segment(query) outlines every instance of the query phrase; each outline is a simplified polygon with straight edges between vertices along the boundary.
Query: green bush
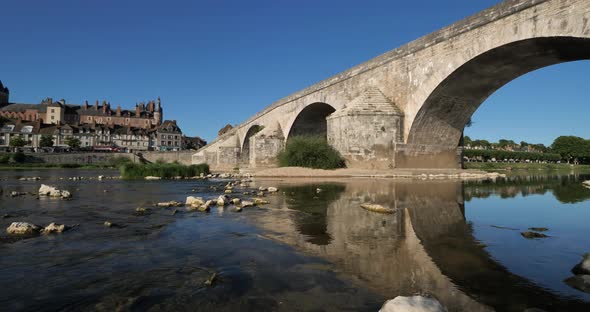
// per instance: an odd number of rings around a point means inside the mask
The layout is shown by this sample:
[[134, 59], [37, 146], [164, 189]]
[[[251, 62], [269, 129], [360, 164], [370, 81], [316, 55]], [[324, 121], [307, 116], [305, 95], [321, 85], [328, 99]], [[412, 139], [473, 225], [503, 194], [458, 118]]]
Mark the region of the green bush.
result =
[[278, 157], [279, 165], [282, 166], [296, 166], [320, 169], [333, 169], [345, 167], [345, 161], [337, 151], [328, 144], [325, 138], [321, 137], [300, 136], [298, 137], [294, 137], [289, 139], [284, 150], [279, 153]]
[[9, 163], [11, 156], [10, 154], [2, 154], [4, 155], [0, 156], [0, 164], [5, 164]]
[[13, 154], [12, 158], [14, 162], [19, 163], [23, 163], [25, 161], [26, 157], [26, 155], [22, 152], [18, 152], [14, 154]]
[[121, 176], [126, 179], [142, 178], [148, 176], [155, 176], [165, 178], [172, 178], [177, 176], [184, 177], [189, 177], [198, 176], [202, 173], [207, 175], [209, 172], [209, 167], [207, 164], [189, 165], [184, 165], [171, 163], [167, 164], [161, 164], [157, 163], [151, 164], [139, 164], [127, 163], [120, 166], [119, 169]]
[[109, 163], [110, 163], [111, 166], [118, 168], [123, 165], [127, 164], [132, 163], [132, 160], [130, 158], [123, 156], [116, 156], [111, 159]]

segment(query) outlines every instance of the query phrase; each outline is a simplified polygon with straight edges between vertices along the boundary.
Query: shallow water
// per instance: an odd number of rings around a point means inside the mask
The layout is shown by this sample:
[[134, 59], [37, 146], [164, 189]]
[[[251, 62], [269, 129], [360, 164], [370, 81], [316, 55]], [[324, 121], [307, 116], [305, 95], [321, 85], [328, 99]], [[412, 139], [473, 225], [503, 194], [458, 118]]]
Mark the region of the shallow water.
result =
[[[184, 201], [186, 196], [218, 197], [226, 181], [149, 181], [91, 180], [73, 181], [61, 178], [77, 176], [117, 175], [113, 172], [81, 170], [41, 170], [37, 171], [1, 171], [0, 181], [4, 194], [0, 199], [0, 215], [10, 217], [0, 219], [0, 229], [15, 221], [26, 221], [41, 225], [55, 222], [78, 226], [62, 234], [21, 238], [0, 234], [0, 306], [11, 311], [87, 310], [318, 311], [377, 311], [384, 301], [397, 295], [428, 294], [437, 298], [451, 311], [522, 311], [533, 306], [549, 311], [590, 311], [590, 295], [562, 283], [583, 254], [590, 251], [590, 200], [590, 191], [580, 186], [581, 181], [590, 177], [577, 175], [561, 176], [519, 177], [495, 183], [466, 183], [443, 181], [339, 180], [324, 182], [298, 180], [260, 181], [250, 187], [279, 186], [279, 194], [266, 196], [272, 204], [235, 213], [230, 206], [212, 209], [210, 213], [190, 212], [182, 208], [157, 208], [152, 205], [160, 201]], [[31, 194], [14, 199], [6, 195], [11, 191], [36, 192], [42, 182], [72, 191], [74, 198], [69, 201], [41, 198]], [[397, 213], [387, 215], [370, 212], [358, 207], [362, 202], [372, 202], [399, 209]], [[547, 227], [549, 238], [529, 240], [519, 234], [531, 227]], [[214, 272], [219, 275], [212, 288], [203, 284]], [[42, 181], [17, 181], [20, 176], [41, 176]], [[108, 228], [102, 224], [107, 220], [121, 226]], [[137, 207], [149, 208], [146, 214], [135, 213]], [[236, 197], [251, 198], [242, 194], [236, 189]]]

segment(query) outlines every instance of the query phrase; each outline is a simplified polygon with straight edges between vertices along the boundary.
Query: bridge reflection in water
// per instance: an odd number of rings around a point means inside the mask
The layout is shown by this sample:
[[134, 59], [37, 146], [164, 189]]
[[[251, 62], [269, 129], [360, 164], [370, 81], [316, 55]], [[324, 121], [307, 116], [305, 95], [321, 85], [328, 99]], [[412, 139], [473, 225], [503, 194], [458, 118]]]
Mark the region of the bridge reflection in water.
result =
[[[590, 304], [578, 298], [557, 294], [513, 273], [493, 259], [482, 244], [474, 238], [472, 226], [465, 220], [464, 199], [464, 185], [460, 182], [424, 181], [420, 182], [381, 180], [352, 180], [347, 182], [322, 182], [296, 181], [280, 185], [283, 194], [269, 198], [276, 209], [264, 214], [259, 214], [255, 222], [269, 232], [272, 238], [291, 245], [304, 252], [319, 256], [334, 263], [334, 269], [381, 294], [386, 298], [421, 293], [433, 295], [452, 311], [520, 311], [534, 307], [552, 311], [590, 311]], [[395, 214], [379, 214], [361, 209], [359, 205], [364, 202], [371, 202], [398, 209]]]

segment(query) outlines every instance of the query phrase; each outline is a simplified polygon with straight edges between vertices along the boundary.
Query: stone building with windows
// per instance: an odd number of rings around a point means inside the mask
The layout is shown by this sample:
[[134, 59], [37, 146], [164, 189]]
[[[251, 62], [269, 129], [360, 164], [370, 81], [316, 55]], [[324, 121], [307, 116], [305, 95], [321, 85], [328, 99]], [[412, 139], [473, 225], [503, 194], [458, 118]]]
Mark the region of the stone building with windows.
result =
[[80, 140], [80, 147], [90, 149], [94, 148], [115, 147], [130, 151], [158, 150], [163, 151], [177, 151], [183, 148], [182, 133], [175, 120], [162, 121], [163, 117], [163, 111], [160, 98], [155, 101], [136, 104], [134, 110], [124, 110], [119, 106], [113, 110], [110, 103], [103, 101], [100, 105], [98, 100], [92, 106], [87, 102], [83, 105], [68, 104], [65, 100], [55, 101], [50, 98], [45, 99], [38, 104], [11, 103], [9, 99], [9, 91], [0, 81], [0, 117], [10, 120], [0, 128], [0, 147], [8, 147], [12, 137], [20, 136], [28, 143], [26, 147], [31, 148], [38, 148], [40, 139], [43, 135], [50, 135], [53, 139], [54, 146], [67, 146], [66, 140], [69, 136]]
[[175, 120], [166, 120], [160, 126], [156, 128], [156, 133], [158, 150], [163, 151], [178, 151], [182, 149], [182, 133]]

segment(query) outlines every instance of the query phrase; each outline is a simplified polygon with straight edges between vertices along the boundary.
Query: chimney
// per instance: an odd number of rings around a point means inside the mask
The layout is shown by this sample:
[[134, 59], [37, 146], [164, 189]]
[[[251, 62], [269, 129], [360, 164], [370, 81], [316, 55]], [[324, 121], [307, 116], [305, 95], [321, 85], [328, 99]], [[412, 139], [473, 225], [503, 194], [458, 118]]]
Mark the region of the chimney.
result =
[[88, 109], [89, 108], [89, 104], [87, 100], [85, 102], [85, 109]]
[[103, 100], [102, 111], [104, 113], [106, 113], [107, 107], [106, 101], [105, 103]]
[[97, 99], [94, 106], [94, 109], [98, 110], [99, 101]]
[[117, 116], [121, 116], [121, 107], [122, 106], [118, 105], [116, 113]]
[[140, 115], [140, 108], [139, 104], [136, 104], [135, 111], [136, 117], [139, 117]]

